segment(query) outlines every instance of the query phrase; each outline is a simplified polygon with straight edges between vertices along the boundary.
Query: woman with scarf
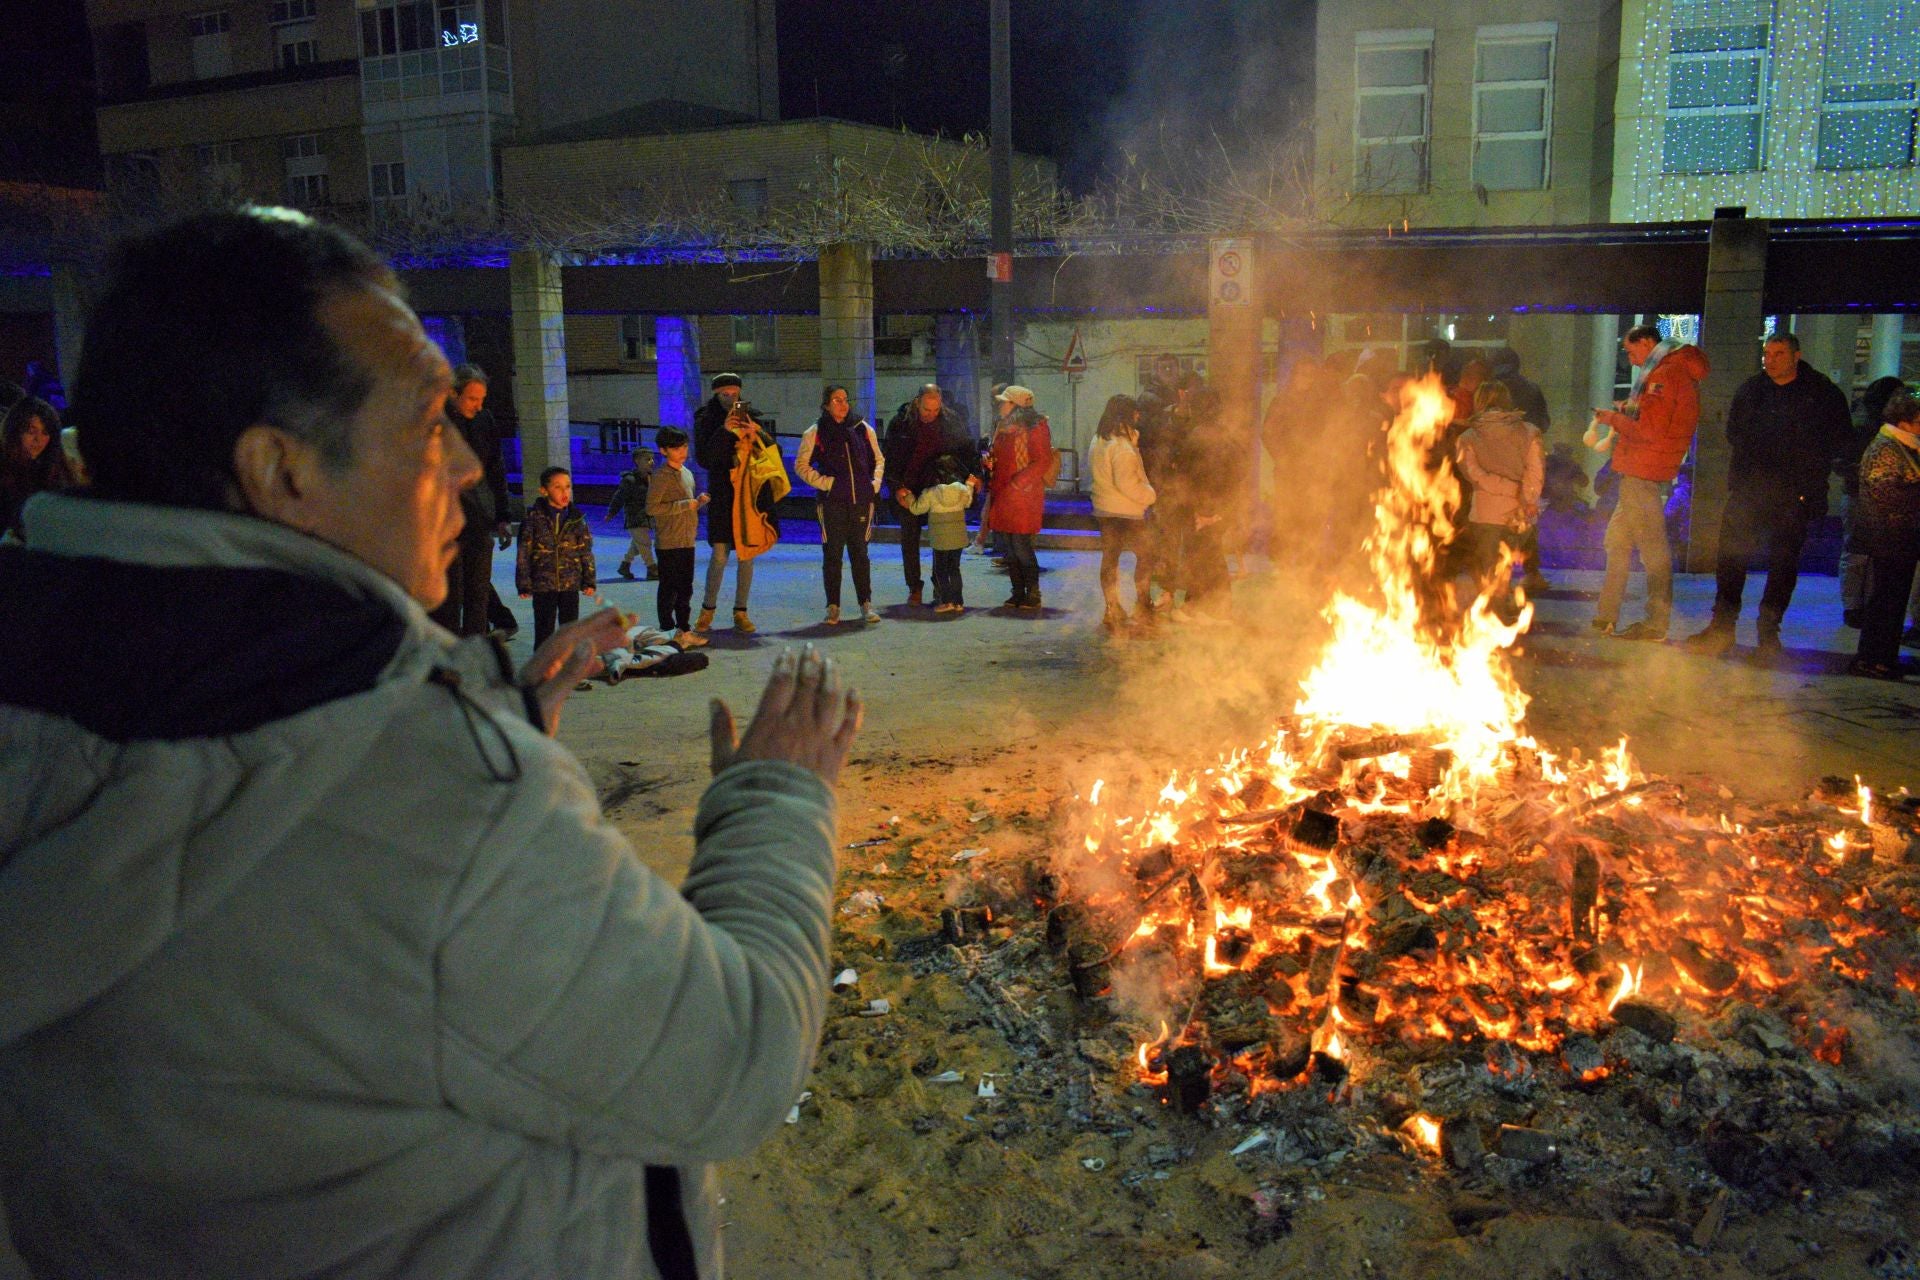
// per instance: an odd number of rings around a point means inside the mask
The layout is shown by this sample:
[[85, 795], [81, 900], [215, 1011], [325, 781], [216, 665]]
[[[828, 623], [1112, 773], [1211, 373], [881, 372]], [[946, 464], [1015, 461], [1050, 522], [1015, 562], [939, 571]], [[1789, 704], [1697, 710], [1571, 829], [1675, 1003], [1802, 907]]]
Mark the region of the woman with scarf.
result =
[[1902, 679], [1899, 657], [1901, 625], [1912, 582], [1920, 562], [1920, 399], [1903, 387], [1887, 400], [1876, 436], [1868, 446], [1859, 464], [1859, 500], [1853, 529], [1858, 544], [1869, 557], [1869, 590], [1862, 612], [1862, 625], [1857, 654], [1849, 669], [1853, 675], [1889, 680]]
[[817, 510], [823, 533], [823, 580], [827, 603], [825, 625], [837, 625], [840, 615], [843, 552], [850, 565], [862, 621], [876, 624], [881, 618], [872, 605], [868, 539], [885, 461], [876, 433], [866, 420], [851, 412], [848, 389], [836, 384], [824, 388], [821, 417], [801, 435], [795, 472], [818, 493]]
[[990, 503], [987, 518], [993, 531], [1007, 535], [1009, 576], [1012, 580], [1012, 594], [1004, 607], [1033, 610], [1042, 608], [1035, 540], [1042, 526], [1046, 490], [1056, 470], [1048, 420], [1034, 409], [1034, 394], [1024, 386], [1008, 385], [996, 397], [999, 415], [991, 449]]

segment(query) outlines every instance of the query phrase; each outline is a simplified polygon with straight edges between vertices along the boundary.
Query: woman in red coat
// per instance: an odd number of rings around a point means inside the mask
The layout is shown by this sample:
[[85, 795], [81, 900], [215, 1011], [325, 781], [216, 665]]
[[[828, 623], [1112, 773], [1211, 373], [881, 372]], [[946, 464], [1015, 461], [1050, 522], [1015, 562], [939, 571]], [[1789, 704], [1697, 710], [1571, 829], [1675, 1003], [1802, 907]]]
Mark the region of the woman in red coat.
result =
[[1012, 594], [1005, 607], [1034, 610], [1041, 608], [1035, 539], [1042, 526], [1046, 490], [1055, 472], [1048, 420], [1035, 411], [1033, 392], [1019, 385], [1008, 385], [996, 397], [998, 421], [991, 448], [988, 521], [993, 531], [1006, 535]]

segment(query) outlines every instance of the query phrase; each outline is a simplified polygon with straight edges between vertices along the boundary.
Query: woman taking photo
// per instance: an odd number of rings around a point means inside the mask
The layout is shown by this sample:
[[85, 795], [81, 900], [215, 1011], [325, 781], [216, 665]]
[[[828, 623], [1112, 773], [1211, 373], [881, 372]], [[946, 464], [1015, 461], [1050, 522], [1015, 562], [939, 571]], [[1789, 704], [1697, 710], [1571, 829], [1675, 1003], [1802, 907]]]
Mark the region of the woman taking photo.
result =
[[1152, 620], [1150, 580], [1154, 564], [1145, 516], [1156, 500], [1156, 492], [1147, 477], [1138, 444], [1138, 406], [1132, 397], [1116, 394], [1106, 403], [1089, 454], [1093, 508], [1101, 536], [1102, 553], [1099, 574], [1104, 602], [1103, 626], [1115, 632], [1129, 622], [1118, 587], [1120, 556], [1128, 551], [1134, 555], [1134, 597], [1140, 620]]
[[825, 387], [820, 417], [802, 433], [795, 469], [801, 479], [818, 491], [817, 510], [823, 534], [823, 579], [827, 605], [825, 625], [837, 625], [840, 615], [843, 552], [851, 567], [854, 589], [863, 622], [876, 624], [881, 618], [872, 605], [868, 539], [885, 461], [872, 425], [851, 411], [848, 389], [837, 384]]

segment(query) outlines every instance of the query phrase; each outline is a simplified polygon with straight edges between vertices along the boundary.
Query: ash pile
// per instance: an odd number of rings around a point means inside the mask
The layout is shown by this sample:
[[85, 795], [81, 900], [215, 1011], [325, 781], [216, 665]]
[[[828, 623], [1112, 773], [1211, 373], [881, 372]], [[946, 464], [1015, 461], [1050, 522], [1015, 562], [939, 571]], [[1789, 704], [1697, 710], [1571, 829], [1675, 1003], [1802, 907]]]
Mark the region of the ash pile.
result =
[[1024, 1061], [1002, 1090], [1046, 1102], [1068, 1128], [1127, 1136], [1145, 1127], [1159, 1134], [1145, 1162], [1116, 1172], [1133, 1186], [1161, 1178], [1210, 1142], [1257, 1178], [1253, 1232], [1284, 1232], [1291, 1200], [1331, 1177], [1396, 1170], [1473, 1195], [1669, 1225], [1694, 1244], [1710, 1244], [1731, 1214], [1817, 1206], [1920, 1173], [1920, 851], [1913, 800], [1879, 801], [1854, 781], [1827, 778], [1804, 803], [1753, 809], [1640, 775], [1622, 746], [1596, 759], [1558, 758], [1520, 737], [1470, 766], [1430, 742], [1285, 726], [1270, 743], [1189, 778], [1171, 778], [1144, 812], [1090, 798], [1057, 807], [1055, 864], [1018, 876], [981, 866], [973, 894], [943, 916], [942, 935], [898, 957], [963, 979]]

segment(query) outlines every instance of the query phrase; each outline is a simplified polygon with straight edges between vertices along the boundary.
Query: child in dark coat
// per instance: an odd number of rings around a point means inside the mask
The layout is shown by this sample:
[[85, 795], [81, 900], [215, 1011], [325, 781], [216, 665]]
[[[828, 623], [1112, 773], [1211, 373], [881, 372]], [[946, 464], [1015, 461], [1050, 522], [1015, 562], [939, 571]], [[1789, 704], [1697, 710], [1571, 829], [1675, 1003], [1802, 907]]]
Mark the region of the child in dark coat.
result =
[[580, 594], [595, 595], [597, 584], [591, 531], [583, 514], [573, 505], [571, 475], [565, 468], [550, 467], [541, 473], [540, 498], [529, 508], [520, 532], [515, 581], [521, 598], [533, 600], [536, 647], [547, 639], [557, 626], [578, 619]]
[[632, 455], [633, 469], [623, 473], [608, 506], [607, 517], [609, 522], [620, 517], [629, 535], [629, 544], [620, 562], [618, 571], [623, 578], [632, 579], [631, 564], [637, 556], [646, 567], [649, 582], [659, 578], [653, 543], [653, 522], [647, 513], [648, 491], [655, 460], [652, 450], [636, 449]]

